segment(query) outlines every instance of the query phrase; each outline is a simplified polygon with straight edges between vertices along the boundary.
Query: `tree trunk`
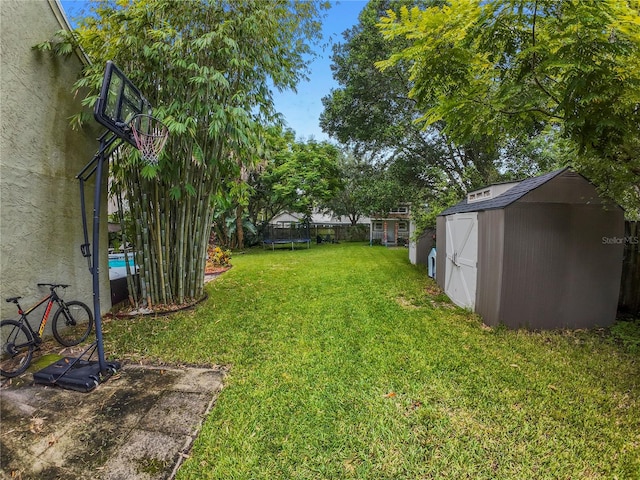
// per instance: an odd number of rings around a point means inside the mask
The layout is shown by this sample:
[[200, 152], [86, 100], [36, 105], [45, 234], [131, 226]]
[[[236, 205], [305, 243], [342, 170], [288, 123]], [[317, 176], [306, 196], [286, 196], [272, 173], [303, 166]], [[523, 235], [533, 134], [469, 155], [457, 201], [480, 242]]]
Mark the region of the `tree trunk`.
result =
[[237, 244], [237, 248], [242, 249], [244, 248], [244, 242], [243, 219], [243, 207], [239, 204], [236, 209], [236, 226]]

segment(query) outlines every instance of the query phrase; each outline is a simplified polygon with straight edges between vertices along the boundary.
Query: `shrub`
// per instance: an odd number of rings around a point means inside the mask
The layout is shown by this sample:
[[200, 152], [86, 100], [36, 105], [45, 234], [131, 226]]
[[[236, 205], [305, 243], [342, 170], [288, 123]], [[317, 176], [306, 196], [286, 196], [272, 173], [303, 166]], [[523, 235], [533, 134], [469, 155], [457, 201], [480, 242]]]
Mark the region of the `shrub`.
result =
[[225, 250], [217, 246], [210, 245], [207, 252], [208, 264], [210, 263], [213, 266], [221, 266], [225, 267], [231, 265], [230, 261], [231, 259], [231, 251], [227, 249]]

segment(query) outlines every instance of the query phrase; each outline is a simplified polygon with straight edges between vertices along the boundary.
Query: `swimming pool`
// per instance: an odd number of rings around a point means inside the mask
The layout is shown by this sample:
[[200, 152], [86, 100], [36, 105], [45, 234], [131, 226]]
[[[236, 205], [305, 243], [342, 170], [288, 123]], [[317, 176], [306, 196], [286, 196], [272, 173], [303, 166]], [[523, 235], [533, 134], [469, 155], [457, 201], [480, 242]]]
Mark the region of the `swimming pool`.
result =
[[[109, 268], [122, 268], [126, 267], [126, 263], [124, 258], [120, 259], [113, 259], [109, 258]], [[131, 258], [129, 258], [129, 264], [132, 269], [135, 265], [135, 261]]]
[[[125, 254], [109, 254], [109, 276], [110, 280], [114, 280], [119, 278], [126, 277], [127, 273], [126, 268]], [[128, 254], [128, 260], [131, 271], [135, 272], [137, 269], [135, 265], [133, 254]]]

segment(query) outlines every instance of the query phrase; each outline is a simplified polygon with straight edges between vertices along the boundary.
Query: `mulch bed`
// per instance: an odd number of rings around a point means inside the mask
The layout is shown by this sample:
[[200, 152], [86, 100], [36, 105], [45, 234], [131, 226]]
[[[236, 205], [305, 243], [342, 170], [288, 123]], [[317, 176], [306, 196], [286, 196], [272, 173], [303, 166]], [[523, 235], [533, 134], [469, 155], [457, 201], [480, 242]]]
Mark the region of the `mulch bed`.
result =
[[[153, 305], [152, 308], [142, 307], [136, 308], [129, 305], [128, 301], [123, 302], [113, 307], [111, 312], [102, 316], [105, 318], [129, 318], [133, 316], [166, 315], [190, 309], [208, 298], [206, 294], [198, 299], [191, 299], [181, 304], [161, 304]], [[208, 267], [205, 272], [205, 284], [213, 280], [231, 268], [231, 266], [217, 266], [215, 267]]]

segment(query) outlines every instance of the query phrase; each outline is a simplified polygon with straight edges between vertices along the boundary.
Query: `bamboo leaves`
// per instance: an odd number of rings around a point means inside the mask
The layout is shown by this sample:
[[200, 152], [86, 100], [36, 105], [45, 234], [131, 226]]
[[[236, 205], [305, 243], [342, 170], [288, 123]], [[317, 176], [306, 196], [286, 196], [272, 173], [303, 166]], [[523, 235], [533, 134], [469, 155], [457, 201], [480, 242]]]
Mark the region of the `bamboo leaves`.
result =
[[[136, 152], [128, 147], [122, 147], [112, 159], [113, 191], [123, 197], [123, 209], [128, 205], [135, 228], [136, 263], [139, 268], [140, 301], [150, 306], [160, 303], [180, 303], [202, 295], [207, 245], [212, 223], [214, 199], [234, 195], [225, 188], [241, 177], [243, 170], [256, 163], [261, 153], [262, 120], [276, 118], [270, 88], [289, 88], [295, 85], [307, 63], [303, 55], [309, 52], [309, 42], [317, 38], [320, 26], [315, 20], [324, 6], [317, 2], [300, 2], [256, 0], [238, 2], [190, 0], [177, 1], [157, 0], [120, 1], [94, 0], [91, 15], [82, 20], [77, 30], [63, 39], [59, 49], [53, 41], [40, 48], [62, 54], [79, 45], [93, 61], [73, 88], [85, 93], [84, 105], [93, 107], [106, 60], [114, 60], [154, 106], [153, 114], [167, 125], [170, 136], [157, 166], [144, 165]], [[78, 114], [73, 120], [79, 125], [87, 118]]]

